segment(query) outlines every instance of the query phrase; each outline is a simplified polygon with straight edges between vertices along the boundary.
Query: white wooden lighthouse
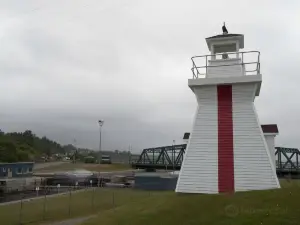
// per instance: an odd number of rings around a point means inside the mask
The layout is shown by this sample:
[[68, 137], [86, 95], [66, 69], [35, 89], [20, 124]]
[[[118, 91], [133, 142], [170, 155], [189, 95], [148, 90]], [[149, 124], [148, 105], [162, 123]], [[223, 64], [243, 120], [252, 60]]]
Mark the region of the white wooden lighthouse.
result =
[[[259, 96], [262, 79], [260, 72], [259, 52], [255, 51], [247, 52], [238, 51], [244, 48], [244, 36], [240, 34], [230, 34], [226, 33], [205, 39], [211, 54], [192, 58], [193, 64], [193, 79], [188, 80], [189, 86], [196, 96], [198, 104], [186, 151], [176, 186], [176, 192], [189, 193], [223, 193], [241, 191], [271, 189], [280, 188], [276, 173], [276, 169], [261, 127], [254, 104], [255, 97]], [[197, 59], [204, 59], [202, 65], [197, 63]]]

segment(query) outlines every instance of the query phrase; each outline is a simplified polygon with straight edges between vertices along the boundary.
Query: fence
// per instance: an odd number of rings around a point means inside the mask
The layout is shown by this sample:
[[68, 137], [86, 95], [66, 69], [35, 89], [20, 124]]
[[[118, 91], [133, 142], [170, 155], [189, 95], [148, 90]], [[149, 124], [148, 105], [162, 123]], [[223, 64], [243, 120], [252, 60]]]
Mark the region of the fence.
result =
[[[208, 70], [211, 68], [217, 67], [238, 66], [242, 66], [244, 71], [245, 75], [255, 75], [260, 74], [260, 52], [258, 51], [247, 51], [245, 52], [232, 52], [220, 53], [212, 55], [209, 55], [195, 56], [191, 58], [193, 67], [191, 69], [193, 73], [193, 79], [204, 78], [205, 78], [208, 73]], [[225, 56], [227, 60], [229, 56], [233, 58], [230, 59], [238, 59], [234, 61], [235, 63], [229, 62], [231, 61], [224, 60], [220, 62], [216, 65], [212, 65], [212, 61], [219, 60], [220, 60]]]
[[128, 188], [114, 188], [92, 187], [60, 187], [64, 189], [58, 190], [56, 187], [56, 193], [43, 190], [36, 191], [35, 195], [36, 199], [32, 199], [32, 193], [24, 193], [19, 197], [22, 199], [17, 202], [11, 202], [3, 203], [0, 207], [0, 212], [1, 224], [14, 225], [21, 225], [53, 220], [59, 220], [66, 219], [71, 217], [89, 215], [111, 209], [113, 210], [117, 207], [132, 202], [144, 200], [153, 194], [148, 191], [139, 191]]

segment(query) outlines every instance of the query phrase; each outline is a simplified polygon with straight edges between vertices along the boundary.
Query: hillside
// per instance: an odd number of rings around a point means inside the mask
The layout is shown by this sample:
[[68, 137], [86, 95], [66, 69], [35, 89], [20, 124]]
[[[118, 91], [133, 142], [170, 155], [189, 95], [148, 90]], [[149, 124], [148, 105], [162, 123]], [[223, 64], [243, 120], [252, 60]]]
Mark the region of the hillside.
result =
[[36, 159], [42, 156], [49, 156], [53, 154], [60, 153], [66, 153], [65, 149], [60, 144], [45, 137], [40, 138], [31, 132], [33, 131], [27, 130], [24, 132], [19, 132], [5, 133], [0, 130], [0, 162], [8, 162], [27, 161], [31, 161]]
[[[60, 159], [62, 155], [66, 154], [73, 159], [73, 156], [76, 151], [75, 156], [76, 160], [83, 160], [87, 156], [99, 157], [99, 152], [84, 148], [77, 148], [71, 144], [65, 145], [64, 146], [60, 144], [55, 141], [51, 140], [46, 137], [39, 137], [32, 132], [31, 130], [27, 130], [23, 132], [16, 132], [6, 133], [0, 130], [0, 162], [7, 162], [30, 161], [40, 161], [51, 157], [55, 159]], [[109, 155], [112, 159], [113, 162], [125, 163], [129, 162], [132, 156], [138, 157], [137, 155], [133, 155], [128, 151], [120, 151], [116, 150], [114, 151], [102, 151], [101, 153], [104, 155]]]

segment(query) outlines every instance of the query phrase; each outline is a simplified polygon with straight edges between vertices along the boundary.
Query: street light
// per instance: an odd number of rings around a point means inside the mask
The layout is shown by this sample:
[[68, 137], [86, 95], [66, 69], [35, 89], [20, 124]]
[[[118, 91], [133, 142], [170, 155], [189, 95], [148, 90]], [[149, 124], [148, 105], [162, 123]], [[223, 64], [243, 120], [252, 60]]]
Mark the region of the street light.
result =
[[99, 120], [98, 122], [100, 129], [100, 134], [99, 149], [99, 157], [98, 162], [100, 165], [100, 158], [101, 160], [100, 156], [102, 148], [101, 147], [101, 135], [102, 127], [104, 123], [104, 121], [103, 120]]
[[172, 149], [172, 154], [173, 168], [173, 174], [175, 170], [175, 164], [174, 166], [175, 160], [175, 140], [173, 140]]
[[73, 140], [75, 150], [73, 154], [73, 164], [76, 163], [77, 150], [76, 143], [76, 139]]

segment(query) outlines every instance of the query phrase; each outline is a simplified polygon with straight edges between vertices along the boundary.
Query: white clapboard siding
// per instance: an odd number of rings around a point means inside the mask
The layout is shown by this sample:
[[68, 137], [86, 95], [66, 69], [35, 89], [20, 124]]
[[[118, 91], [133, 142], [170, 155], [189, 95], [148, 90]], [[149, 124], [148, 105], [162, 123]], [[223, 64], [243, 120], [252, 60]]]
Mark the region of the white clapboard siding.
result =
[[197, 98], [198, 104], [197, 112], [196, 112], [194, 120], [193, 127], [184, 157], [176, 187], [176, 192], [193, 193], [218, 193], [218, 134], [218, 128], [217, 123], [218, 119], [217, 96], [217, 90], [216, 86], [207, 86], [205, 87], [195, 88], [194, 92]]
[[264, 136], [269, 149], [273, 164], [276, 169], [276, 163], [275, 150], [276, 152], [275, 147], [275, 135], [265, 134]]
[[[208, 67], [207, 72], [207, 78], [224, 77], [242, 76], [243, 74], [243, 68], [241, 64], [241, 60], [239, 59], [228, 59], [226, 60], [220, 60], [210, 61], [208, 65], [212, 67]], [[223, 66], [225, 65], [231, 65], [229, 66]], [[235, 65], [238, 64], [240, 65]]]
[[233, 84], [232, 89], [233, 115], [234, 148], [234, 163], [235, 185], [235, 191], [257, 190], [279, 188], [279, 184], [276, 173], [269, 150], [260, 125], [253, 102], [253, 98], [255, 90], [255, 84]]

